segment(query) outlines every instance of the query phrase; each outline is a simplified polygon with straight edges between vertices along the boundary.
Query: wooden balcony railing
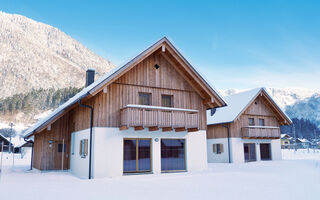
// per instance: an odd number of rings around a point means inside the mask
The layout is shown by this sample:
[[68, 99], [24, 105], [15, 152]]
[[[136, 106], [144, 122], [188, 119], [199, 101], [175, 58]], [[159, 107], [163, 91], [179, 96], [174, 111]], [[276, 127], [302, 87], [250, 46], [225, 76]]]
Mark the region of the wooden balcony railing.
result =
[[241, 131], [242, 133], [242, 138], [263, 139], [279, 139], [280, 137], [280, 129], [279, 127], [261, 126], [250, 126], [248, 127], [242, 127]]
[[141, 130], [148, 127], [150, 131], [158, 130], [162, 127], [162, 131], [169, 131], [175, 129], [175, 131], [183, 131], [187, 130], [190, 132], [199, 130], [199, 114], [198, 110], [193, 110], [176, 108], [162, 107], [151, 106], [137, 105], [132, 105], [130, 104], [120, 110], [120, 117], [121, 119], [120, 130], [125, 130], [131, 127], [135, 127], [135, 130]]

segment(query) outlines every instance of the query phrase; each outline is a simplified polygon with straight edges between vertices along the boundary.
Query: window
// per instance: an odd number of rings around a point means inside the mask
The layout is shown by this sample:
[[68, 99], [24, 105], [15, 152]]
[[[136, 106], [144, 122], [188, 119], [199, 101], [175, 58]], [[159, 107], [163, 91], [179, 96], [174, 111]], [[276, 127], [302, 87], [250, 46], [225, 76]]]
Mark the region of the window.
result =
[[256, 161], [256, 159], [255, 144], [253, 143], [244, 143], [244, 154], [245, 162]]
[[151, 93], [144, 93], [140, 92], [139, 95], [139, 104], [142, 105], [151, 105]]
[[249, 122], [249, 126], [254, 126], [255, 125], [254, 118], [248, 118]]
[[259, 119], [259, 126], [265, 126], [264, 119]]
[[88, 139], [83, 139], [81, 140], [80, 141], [80, 146], [79, 155], [82, 157], [80, 158], [85, 158], [88, 154]]
[[186, 170], [185, 145], [185, 140], [183, 139], [161, 139], [161, 171], [175, 171]]
[[137, 172], [150, 172], [151, 170], [151, 164], [152, 160], [151, 155], [151, 139], [124, 139], [124, 156], [123, 169], [124, 173]]
[[63, 149], [63, 144], [58, 144], [58, 151], [59, 153], [64, 152], [66, 152], [66, 144], [64, 144], [64, 148]]
[[213, 152], [217, 154], [221, 154], [223, 151], [223, 144], [213, 144]]
[[161, 105], [164, 107], [173, 107], [173, 96], [171, 95], [162, 95], [161, 98]]

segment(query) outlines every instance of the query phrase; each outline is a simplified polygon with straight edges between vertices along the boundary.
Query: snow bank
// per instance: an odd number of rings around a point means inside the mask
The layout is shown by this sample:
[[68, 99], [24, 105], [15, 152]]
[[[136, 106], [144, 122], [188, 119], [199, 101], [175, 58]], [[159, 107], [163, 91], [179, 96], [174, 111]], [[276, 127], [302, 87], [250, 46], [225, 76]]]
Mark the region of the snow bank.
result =
[[78, 179], [67, 172], [40, 172], [36, 170], [28, 171], [29, 166], [18, 165], [13, 168], [8, 164], [5, 165], [4, 173], [1, 178], [0, 183], [0, 187], [1, 199], [18, 199], [31, 200], [44, 199], [49, 200], [66, 199], [70, 198], [79, 200], [96, 199], [137, 199], [141, 200], [146, 199], [160, 200], [167, 199], [184, 199], [188, 200], [203, 199], [245, 200], [256, 199], [266, 200], [289, 199], [293, 200], [297, 199], [318, 200], [319, 198], [318, 191], [320, 187], [320, 152], [312, 153], [314, 152], [299, 151], [295, 153], [293, 151], [283, 150], [284, 159], [292, 159], [290, 160], [257, 162], [238, 164], [209, 164], [209, 168], [206, 172], [192, 173], [171, 173], [156, 175], [135, 175], [112, 178], [85, 180]]

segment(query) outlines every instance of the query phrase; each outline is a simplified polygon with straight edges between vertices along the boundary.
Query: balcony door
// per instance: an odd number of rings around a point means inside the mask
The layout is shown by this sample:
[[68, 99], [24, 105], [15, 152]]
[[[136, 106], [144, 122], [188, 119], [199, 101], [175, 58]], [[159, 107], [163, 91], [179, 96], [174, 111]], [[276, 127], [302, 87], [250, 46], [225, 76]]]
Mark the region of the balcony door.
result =
[[256, 156], [255, 143], [244, 143], [244, 154], [245, 162], [257, 161], [256, 160]]
[[151, 139], [124, 139], [124, 154], [123, 173], [127, 173], [151, 172]]
[[271, 160], [271, 147], [269, 143], [261, 143], [260, 146], [260, 150], [261, 160]]

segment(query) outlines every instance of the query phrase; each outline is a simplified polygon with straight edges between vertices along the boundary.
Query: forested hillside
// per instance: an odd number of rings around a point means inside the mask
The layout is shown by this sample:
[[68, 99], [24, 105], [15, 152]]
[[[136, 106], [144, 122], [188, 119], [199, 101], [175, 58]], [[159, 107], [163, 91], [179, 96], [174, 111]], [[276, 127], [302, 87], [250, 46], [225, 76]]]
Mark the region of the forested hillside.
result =
[[297, 138], [306, 138], [310, 140], [320, 137], [320, 130], [317, 125], [313, 122], [307, 119], [302, 118], [300, 119], [296, 118], [292, 118], [293, 124], [289, 126], [281, 126], [281, 133], [285, 133], [293, 137], [294, 135], [294, 129], [295, 127], [295, 133]]
[[50, 109], [54, 109], [65, 102], [79, 92], [83, 88], [68, 87], [70, 88], [58, 89], [42, 89], [32, 90], [31, 92], [16, 94], [12, 96], [4, 98], [0, 98], [0, 114], [3, 115], [11, 114], [15, 114], [19, 112], [22, 112], [26, 114], [30, 113], [31, 114], [36, 114], [41, 111], [46, 111]]

